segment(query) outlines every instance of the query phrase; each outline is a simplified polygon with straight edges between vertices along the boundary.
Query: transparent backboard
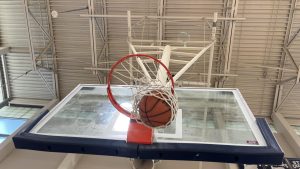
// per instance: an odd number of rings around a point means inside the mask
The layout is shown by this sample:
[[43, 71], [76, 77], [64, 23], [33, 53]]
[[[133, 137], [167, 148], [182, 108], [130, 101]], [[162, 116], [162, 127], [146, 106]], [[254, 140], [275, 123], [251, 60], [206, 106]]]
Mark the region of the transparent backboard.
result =
[[[251, 146], [266, 146], [265, 141], [259, 130], [254, 117], [240, 93], [238, 89], [215, 89], [183, 88], [176, 88], [176, 93], [178, 98], [179, 108], [176, 119], [171, 125], [163, 129], [155, 129], [154, 142], [183, 143], [196, 143], [236, 145]], [[102, 85], [79, 85], [43, 118], [30, 132], [36, 134], [55, 136], [62, 136], [109, 139], [120, 140], [126, 140], [129, 122], [128, 118], [117, 111], [112, 105], [107, 97], [106, 86]], [[132, 99], [130, 86], [114, 86], [114, 95], [119, 103], [125, 106], [131, 106]]]

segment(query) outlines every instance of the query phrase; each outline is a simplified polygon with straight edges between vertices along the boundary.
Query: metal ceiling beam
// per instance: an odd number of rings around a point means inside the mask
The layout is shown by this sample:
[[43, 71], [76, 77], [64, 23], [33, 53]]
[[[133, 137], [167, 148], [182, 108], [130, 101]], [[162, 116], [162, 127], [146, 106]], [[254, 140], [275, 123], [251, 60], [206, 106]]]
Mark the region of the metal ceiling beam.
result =
[[[235, 28], [236, 23], [235, 20], [233, 20], [229, 23], [229, 27], [227, 35], [227, 45], [225, 53], [225, 62], [224, 73], [230, 73], [231, 59], [234, 38]], [[239, 0], [232, 0], [232, 4], [231, 9], [230, 18], [235, 18], [237, 14]]]
[[[105, 65], [106, 68], [109, 68], [110, 66], [108, 62], [109, 62], [109, 47], [108, 38], [109, 40], [108, 35], [108, 25], [107, 18], [102, 18], [103, 26], [104, 35], [105, 39], [105, 45], [106, 45], [104, 49], [105, 51], [104, 50], [105, 56], [105, 60], [107, 63]], [[106, 15], [107, 13], [107, 9], [106, 0], [100, 0], [103, 7], [103, 14]], [[103, 81], [105, 83], [106, 83], [106, 79], [107, 79], [105, 75]]]
[[28, 0], [25, 0], [23, 1], [24, 5], [24, 13], [26, 25], [26, 27], [28, 35], [28, 41], [29, 49], [29, 53], [31, 57], [32, 65], [32, 69], [35, 70], [36, 70], [37, 66], [36, 65], [35, 59], [35, 55], [33, 43], [32, 38], [31, 27], [29, 18], [29, 14], [30, 16], [29, 11]]
[[46, 0], [47, 12], [48, 18], [49, 32], [51, 37], [52, 45], [52, 50], [51, 54], [53, 66], [53, 77], [54, 81], [53, 86], [54, 84], [53, 88], [55, 89], [55, 94], [57, 99], [60, 99], [59, 86], [58, 80], [57, 65], [57, 58], [55, 45], [54, 36], [52, 21], [51, 14], [50, 4], [49, 0]]
[[208, 68], [207, 85], [207, 87], [210, 87], [211, 85], [211, 79], [212, 69], [213, 61], [214, 53], [214, 49], [216, 41], [216, 29], [218, 17], [218, 13], [216, 12], [214, 12], [213, 22], [212, 26], [211, 41], [213, 41], [213, 43], [210, 49], [209, 63]]
[[[297, 0], [290, 0], [291, 3], [289, 11], [289, 15], [288, 17], [286, 30], [285, 35], [284, 41], [282, 54], [280, 63], [280, 67], [283, 68], [285, 64], [286, 58], [286, 52], [284, 50], [285, 46], [286, 47], [290, 40], [288, 39], [290, 39], [291, 29], [293, 24], [294, 18], [295, 9], [297, 5]], [[278, 78], [281, 79], [283, 78], [283, 71], [279, 71], [279, 73]]]
[[[103, 58], [106, 62], [107, 61], [108, 53], [107, 49], [108, 45], [107, 33], [106, 24], [107, 23], [106, 18], [93, 18], [95, 19], [96, 27], [96, 33], [99, 33], [96, 35], [99, 35], [101, 39], [99, 40], [101, 40], [100, 44], [96, 45], [96, 47], [97, 49], [97, 46], [101, 46], [100, 52], [97, 53], [97, 57], [96, 62], [98, 68], [99, 61], [103, 61]], [[97, 6], [97, 0], [95, 2], [95, 13], [106, 14], [106, 2], [102, 1], [104, 0], [99, 0], [99, 2], [100, 6]], [[99, 71], [95, 71], [96, 75], [100, 83], [106, 83], [106, 75]], [[101, 74], [104, 77], [102, 78], [101, 79]], [[105, 67], [108, 67], [106, 64]], [[97, 40], [96, 38], [96, 42], [98, 42]]]
[[291, 43], [294, 40], [290, 40], [290, 37], [293, 23], [294, 19], [294, 15], [297, 4], [297, 0], [290, 0], [291, 3], [289, 11], [289, 15], [288, 17], [286, 30], [285, 34], [284, 41], [282, 49], [282, 54], [280, 62], [280, 67], [282, 70], [278, 72], [278, 76], [279, 82], [280, 85], [276, 85], [276, 87], [273, 105], [273, 109], [272, 113], [277, 112], [279, 112], [278, 111], [280, 107], [288, 97], [293, 90], [297, 82], [295, 82], [293, 86], [292, 86], [282, 101], [281, 99], [282, 95], [283, 85], [284, 81], [282, 81], [284, 75], [284, 71], [283, 71], [285, 65], [286, 59], [286, 55], [288, 55], [296, 68], [297, 72], [296, 74], [298, 78], [299, 70], [298, 66], [293, 57], [289, 51], [289, 49], [287, 48]]
[[[220, 39], [218, 53], [217, 59], [218, 57], [217, 67], [217, 71], [218, 73], [222, 73], [222, 67], [224, 66], [223, 62], [224, 54], [225, 56], [224, 50], [226, 35], [228, 31], [226, 31], [227, 27], [227, 23], [225, 20], [221, 22], [221, 28]], [[223, 0], [223, 7], [222, 16], [227, 17], [228, 13], [229, 5], [229, 0]], [[222, 85], [220, 84], [221, 80], [225, 77], [220, 77], [222, 78], [217, 78], [219, 79], [215, 81], [215, 87], [219, 87]]]
[[[96, 45], [97, 47], [96, 41], [96, 37], [95, 24], [96, 26], [95, 22], [95, 18], [91, 18], [93, 17], [89, 18], [90, 35], [91, 51], [92, 61], [92, 65], [93, 67], [97, 67], [97, 50]], [[94, 0], [88, 0], [88, 11], [90, 15], [94, 15], [95, 11], [93, 10], [95, 10], [94, 5]], [[93, 74], [96, 74], [96, 71], [93, 71]]]
[[153, 40], [137, 39], [133, 39], [130, 41], [135, 42], [137, 42], [142, 43], [140, 42], [147, 43], [160, 43], [162, 42], [167, 43], [171, 43], [186, 44], [186, 45], [193, 44], [208, 44], [212, 42], [210, 41], [191, 41], [175, 40]]
[[[158, 31], [157, 35], [158, 35], [157, 39], [159, 40], [163, 40], [164, 38], [163, 39], [164, 35], [164, 26], [165, 24], [163, 20], [159, 20], [158, 23]], [[158, 16], [160, 16], [160, 17], [165, 15], [165, 6], [166, 0], [157, 0], [159, 1], [158, 4], [159, 4], [158, 9]], [[161, 41], [160, 44], [158, 45], [161, 45]]]
[[[156, 19], [167, 19], [171, 20], [173, 19], [178, 20], [176, 19], [183, 20], [196, 20], [194, 21], [201, 20], [212, 20], [215, 18], [211, 17], [204, 17], [198, 16], [200, 17], [186, 16], [150, 16], [136, 15], [132, 15], [131, 18], [138, 18], [143, 19], [141, 18]], [[97, 15], [85, 14], [81, 14], [80, 17], [88, 17], [93, 18], [97, 17], [104, 18], [127, 18], [127, 15]], [[247, 18], [225, 18], [221, 17], [217, 19], [220, 20], [237, 21], [242, 21], [246, 19]]]
[[[55, 46], [53, 42], [53, 36], [52, 23], [50, 11], [50, 7], [49, 0], [45, 0], [46, 8], [48, 16], [49, 32], [49, 34], [43, 25], [37, 20], [31, 11], [29, 7], [29, 0], [24, 0], [24, 9], [26, 26], [28, 34], [29, 53], [31, 56], [32, 65], [32, 69], [33, 71], [37, 71], [41, 78], [44, 82], [46, 86], [49, 90], [52, 95], [56, 98], [60, 97], [59, 96], [58, 79], [57, 74], [55, 71], [56, 64], [55, 59]], [[53, 86], [50, 86], [44, 77], [38, 69], [37, 66], [37, 62], [40, 57], [45, 54], [50, 47], [52, 47], [52, 51], [51, 53], [54, 64], [53, 73], [54, 71], [53, 77], [54, 81]], [[38, 57], [35, 56], [35, 54], [32, 36], [31, 27], [29, 16], [31, 16], [33, 20], [39, 27], [42, 31], [48, 38], [49, 42], [48, 43], [40, 53]], [[54, 89], [55, 91], [52, 90]]]

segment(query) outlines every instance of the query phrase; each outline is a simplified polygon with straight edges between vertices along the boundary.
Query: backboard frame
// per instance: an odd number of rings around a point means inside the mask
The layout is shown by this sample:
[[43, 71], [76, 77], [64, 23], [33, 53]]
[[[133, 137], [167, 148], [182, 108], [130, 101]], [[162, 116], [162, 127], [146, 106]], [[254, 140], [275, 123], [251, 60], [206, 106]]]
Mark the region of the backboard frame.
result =
[[[283, 158], [283, 154], [265, 120], [260, 118], [255, 120], [261, 134], [265, 141], [265, 146], [246, 146], [240, 145], [212, 144], [200, 143], [202, 144], [188, 143], [168, 143], [164, 142], [154, 143], [151, 145], [129, 144], [122, 140], [117, 140], [94, 138], [88, 138], [64, 136], [56, 136], [44, 135], [32, 133], [32, 129], [46, 116], [49, 115], [49, 111], [45, 111], [24, 128], [13, 138], [16, 148], [55, 152], [90, 154], [116, 156], [145, 159], [183, 160], [206, 161], [252, 164], [280, 164]], [[77, 92], [71, 92], [68, 96], [59, 103], [56, 107], [63, 105], [71, 97]], [[80, 90], [80, 86], [87, 86], [85, 85], [79, 85], [72, 91], [76, 91]], [[242, 104], [246, 104], [243, 100], [241, 97]], [[250, 118], [254, 118], [254, 116], [250, 114]], [[210, 89], [214, 91], [219, 89]], [[248, 106], [245, 107], [250, 110]], [[238, 92], [238, 89], [234, 89]]]

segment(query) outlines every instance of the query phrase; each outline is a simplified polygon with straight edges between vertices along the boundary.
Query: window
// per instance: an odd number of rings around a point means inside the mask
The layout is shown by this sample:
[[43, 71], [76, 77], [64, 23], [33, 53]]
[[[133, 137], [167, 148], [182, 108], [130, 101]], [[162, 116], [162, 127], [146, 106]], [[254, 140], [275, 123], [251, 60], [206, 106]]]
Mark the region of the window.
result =
[[5, 106], [0, 109], [0, 143], [2, 143], [8, 136], [12, 134], [27, 121], [27, 119], [31, 118], [34, 115], [41, 109], [38, 108], [22, 107], [6, 106]]

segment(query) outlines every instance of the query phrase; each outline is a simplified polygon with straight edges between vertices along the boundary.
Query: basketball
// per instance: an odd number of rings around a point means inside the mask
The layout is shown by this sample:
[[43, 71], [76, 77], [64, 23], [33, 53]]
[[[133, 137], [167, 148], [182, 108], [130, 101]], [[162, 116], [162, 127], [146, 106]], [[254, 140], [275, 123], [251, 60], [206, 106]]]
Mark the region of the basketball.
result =
[[161, 99], [162, 95], [163, 94], [158, 93], [155, 93], [156, 96], [147, 95], [143, 96], [138, 105], [139, 109], [140, 120], [145, 124], [148, 126], [153, 127], [158, 127], [167, 125], [172, 119], [172, 112], [169, 104], [165, 100]]

